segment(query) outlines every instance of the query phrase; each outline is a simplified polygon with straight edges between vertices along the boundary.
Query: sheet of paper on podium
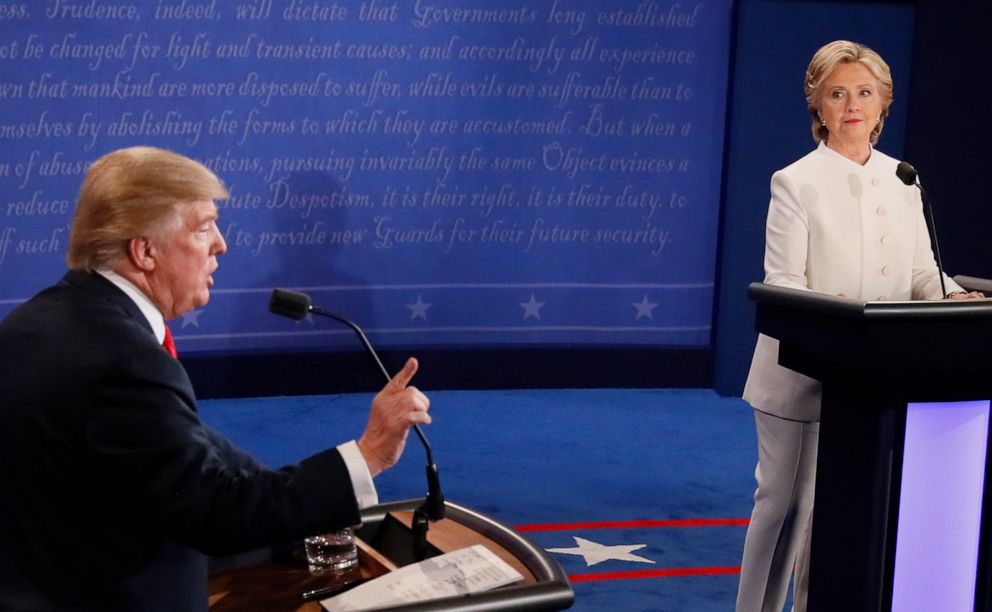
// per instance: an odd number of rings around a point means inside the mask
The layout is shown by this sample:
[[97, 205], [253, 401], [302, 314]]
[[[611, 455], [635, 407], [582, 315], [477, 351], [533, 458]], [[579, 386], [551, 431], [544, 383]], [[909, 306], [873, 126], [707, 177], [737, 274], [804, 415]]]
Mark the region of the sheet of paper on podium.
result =
[[330, 612], [350, 612], [476, 593], [521, 581], [524, 577], [508, 564], [482, 545], [478, 544], [403, 567], [368, 582], [340, 595], [321, 601], [321, 605]]

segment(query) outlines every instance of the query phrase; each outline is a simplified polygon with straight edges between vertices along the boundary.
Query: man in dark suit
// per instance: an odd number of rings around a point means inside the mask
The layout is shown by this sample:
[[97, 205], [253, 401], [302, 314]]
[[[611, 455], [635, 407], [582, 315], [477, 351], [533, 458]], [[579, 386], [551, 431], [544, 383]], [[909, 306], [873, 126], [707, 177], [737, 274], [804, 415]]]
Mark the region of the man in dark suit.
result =
[[163, 322], [206, 304], [225, 241], [218, 230], [215, 201], [228, 195], [220, 180], [206, 167], [181, 155], [155, 148], [138, 147], [112, 152], [96, 162], [85, 177], [74, 216], [67, 258], [71, 270], [57, 283], [14, 310], [0, 324], [0, 517], [0, 609], [201, 610], [207, 607], [205, 554], [230, 554], [358, 523], [360, 509], [378, 502], [371, 478], [400, 459], [411, 423], [430, 423], [428, 398], [408, 384], [418, 367], [414, 359], [373, 399], [368, 426], [360, 438], [276, 471], [264, 467], [198, 420], [195, 396], [183, 367], [170, 352], [172, 338]]

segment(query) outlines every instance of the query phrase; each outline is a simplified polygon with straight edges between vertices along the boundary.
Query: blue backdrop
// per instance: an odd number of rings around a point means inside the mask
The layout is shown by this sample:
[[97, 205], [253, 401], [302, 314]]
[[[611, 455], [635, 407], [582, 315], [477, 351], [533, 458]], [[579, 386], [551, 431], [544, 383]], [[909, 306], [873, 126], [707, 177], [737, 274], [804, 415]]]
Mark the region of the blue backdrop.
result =
[[182, 352], [353, 345], [345, 330], [277, 319], [266, 313], [267, 296], [274, 285], [306, 289], [317, 303], [357, 319], [381, 345], [588, 344], [707, 347], [710, 343], [732, 2], [528, 2], [478, 1], [351, 2], [164, 0], [155, 2], [26, 3], [0, 20], [0, 316], [60, 275], [75, 194], [89, 162], [115, 148], [145, 143], [172, 149], [202, 160], [227, 182], [233, 197], [222, 205], [220, 225], [228, 244], [210, 306], [173, 324]]

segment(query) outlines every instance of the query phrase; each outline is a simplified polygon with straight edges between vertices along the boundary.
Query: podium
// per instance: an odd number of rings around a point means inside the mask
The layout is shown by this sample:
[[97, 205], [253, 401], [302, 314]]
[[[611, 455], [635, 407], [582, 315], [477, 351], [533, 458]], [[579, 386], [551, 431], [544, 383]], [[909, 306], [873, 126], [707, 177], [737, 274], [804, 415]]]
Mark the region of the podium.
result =
[[[301, 544], [246, 566], [228, 568], [211, 575], [209, 583], [210, 610], [217, 612], [251, 610], [317, 612], [323, 609], [317, 601], [302, 601], [302, 593], [343, 581], [375, 578], [406, 564], [413, 544], [409, 525], [413, 513], [423, 502], [423, 498], [376, 506], [362, 511], [362, 527], [357, 531], [359, 567], [344, 574], [329, 573], [314, 575], [309, 572]], [[572, 588], [560, 565], [543, 550], [510, 528], [479, 513], [451, 502], [446, 502], [446, 518], [431, 524], [427, 536], [429, 548], [444, 553], [476, 544], [483, 544], [524, 576], [523, 582], [476, 594], [405, 605], [388, 609], [410, 611], [445, 611], [560, 610], [570, 607], [575, 599]]]
[[[992, 301], [864, 302], [810, 292], [752, 283], [747, 290], [756, 304], [756, 330], [780, 341], [779, 364], [822, 381], [823, 388], [810, 565], [809, 611], [954, 610], [992, 611], [990, 558], [992, 506], [986, 480], [989, 469], [989, 400], [992, 396], [992, 360], [988, 353], [992, 335]], [[964, 286], [987, 288], [984, 284], [963, 282]]]

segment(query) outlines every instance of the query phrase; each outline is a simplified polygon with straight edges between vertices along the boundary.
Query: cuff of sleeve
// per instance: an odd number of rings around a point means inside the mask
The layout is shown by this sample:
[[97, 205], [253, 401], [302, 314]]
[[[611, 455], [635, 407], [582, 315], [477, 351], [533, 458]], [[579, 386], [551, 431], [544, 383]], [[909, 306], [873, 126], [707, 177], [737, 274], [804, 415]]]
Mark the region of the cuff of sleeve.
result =
[[951, 278], [945, 274], [944, 279], [944, 286], [947, 292], [945, 298], [951, 295], [958, 293], [967, 293], [964, 289]]
[[361, 510], [379, 504], [378, 495], [369, 469], [355, 441], [350, 441], [338, 446], [337, 449], [344, 461], [352, 483], [359, 509]]

